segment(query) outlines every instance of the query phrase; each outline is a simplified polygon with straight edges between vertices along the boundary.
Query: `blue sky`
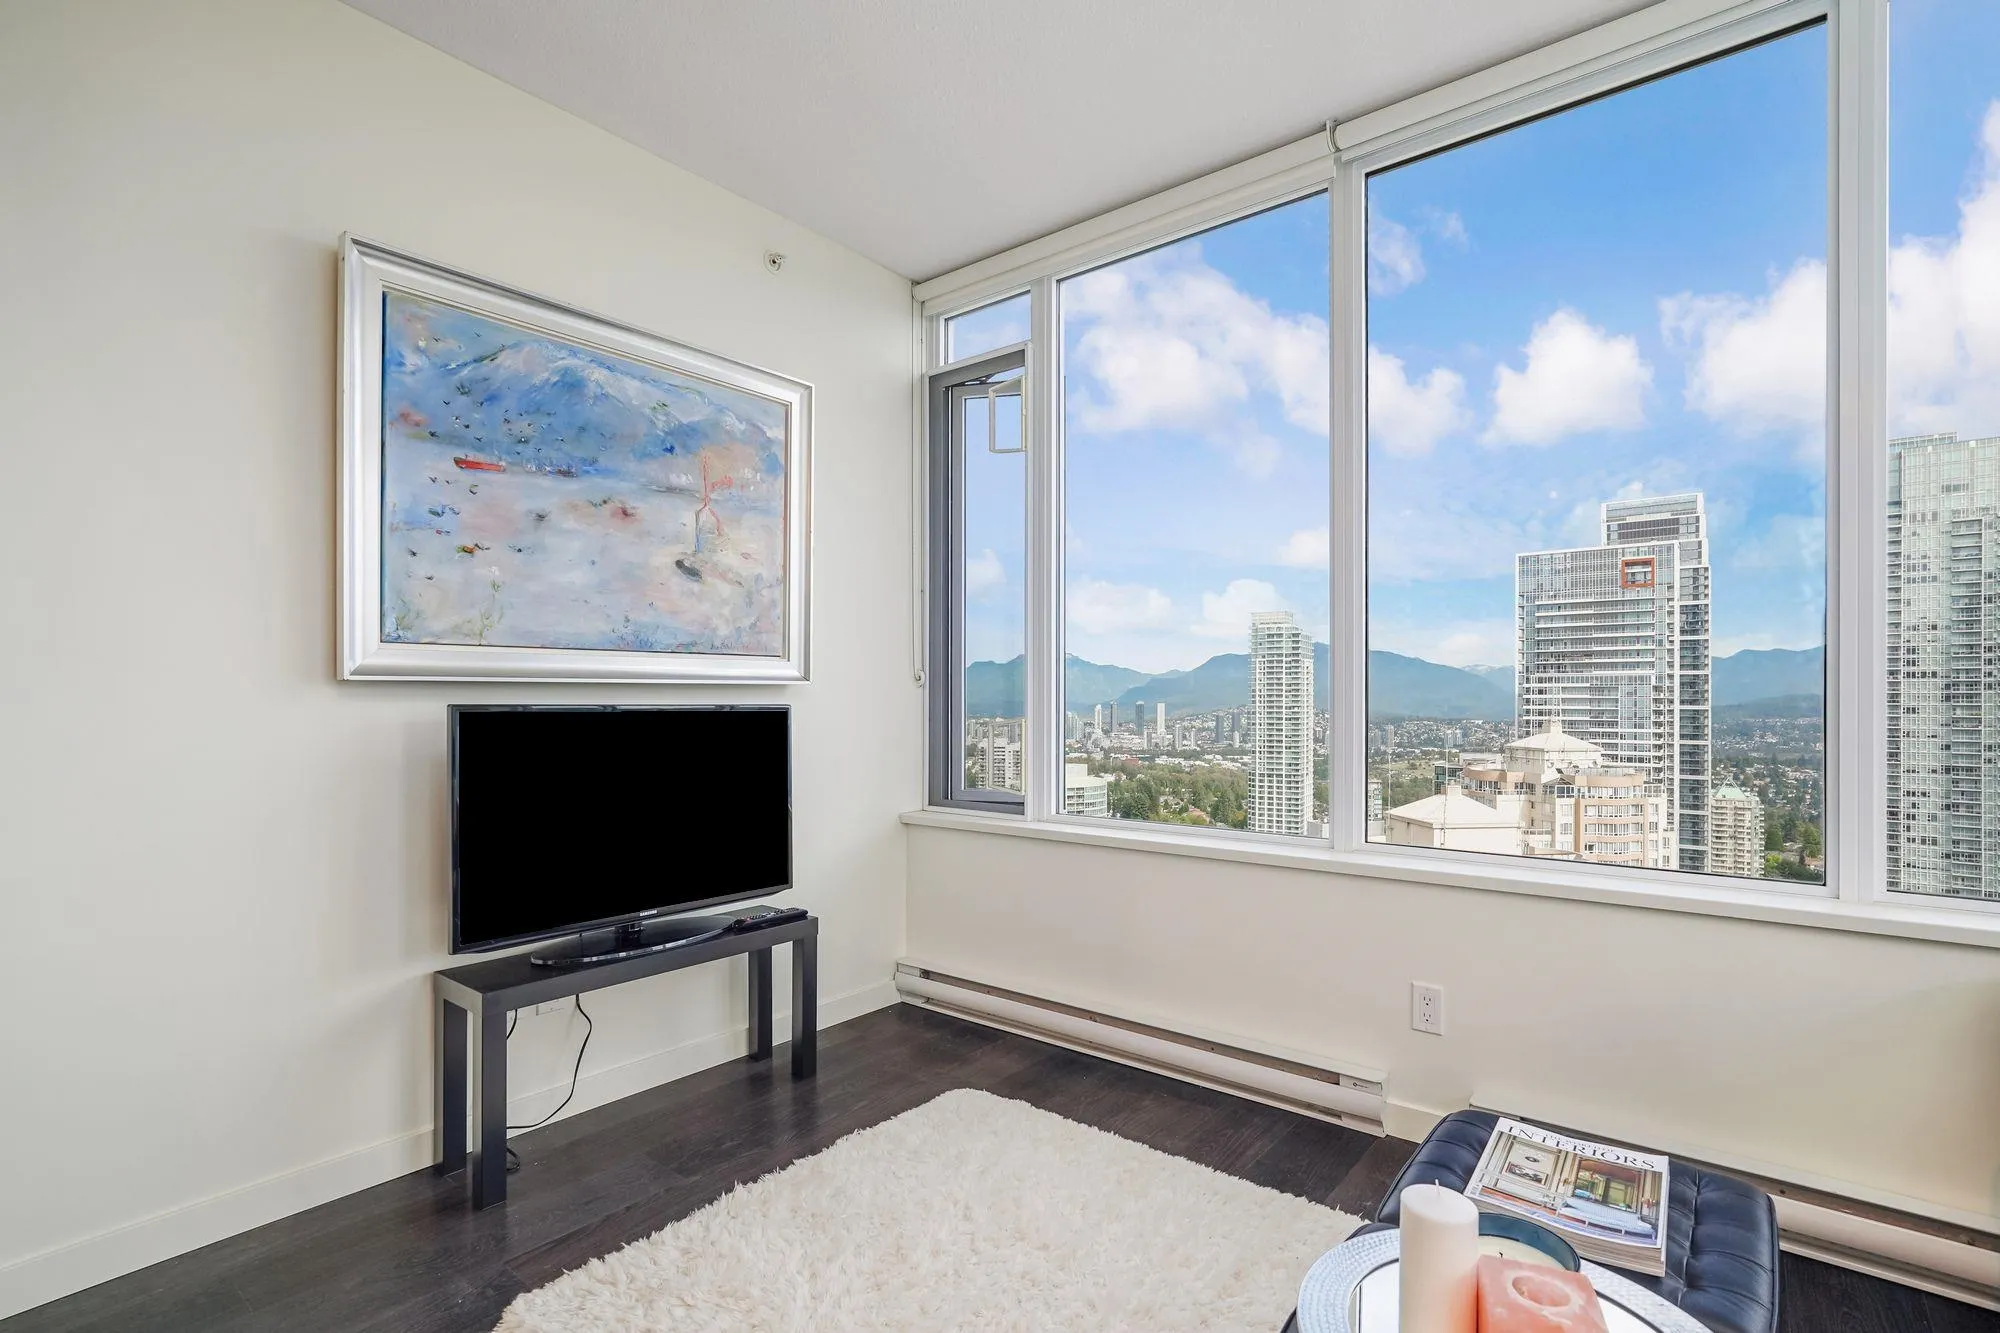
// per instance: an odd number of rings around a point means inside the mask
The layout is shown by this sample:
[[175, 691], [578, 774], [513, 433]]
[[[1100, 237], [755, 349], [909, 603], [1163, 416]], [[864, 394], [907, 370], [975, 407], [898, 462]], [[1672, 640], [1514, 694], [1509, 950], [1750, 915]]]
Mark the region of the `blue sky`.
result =
[[[1592, 541], [1598, 503], [1615, 496], [1701, 490], [1711, 513], [1716, 652], [1823, 643], [1825, 483], [1823, 397], [1827, 163], [1826, 33], [1816, 27], [1370, 178], [1370, 645], [1458, 664], [1511, 662], [1514, 554]], [[1079, 656], [1151, 670], [1192, 667], [1216, 652], [1242, 652], [1248, 611], [1282, 606], [1325, 636], [1327, 210], [1316, 196], [1064, 283], [1068, 648]], [[2000, 117], [1986, 114], [2000, 86], [2000, 6], [1967, 0], [1895, 0], [1891, 429], [2000, 433], [2000, 275], [2000, 185]], [[968, 548], [984, 575], [967, 615], [974, 657], [1019, 652], [1020, 545], [995, 538]], [[1018, 480], [1000, 525], [1018, 524]]]
[[1328, 203], [1321, 194], [1063, 283], [1061, 288], [1065, 345], [1066, 593], [1069, 651], [1088, 659], [1155, 671], [1191, 667], [1217, 653], [1247, 651], [1248, 616], [1255, 610], [1290, 609], [1322, 639], [1329, 619], [1324, 556], [1287, 551], [1293, 533], [1323, 531], [1328, 523], [1330, 462], [1326, 436], [1328, 264]]
[[1369, 187], [1371, 278], [1370, 604], [1372, 645], [1457, 664], [1512, 661], [1513, 556], [1521, 552], [1595, 543], [1598, 505], [1614, 496], [1701, 491], [1710, 513], [1716, 651], [1823, 643], [1825, 482], [1823, 400], [1827, 159], [1825, 31], [1817, 27], [1372, 178]]

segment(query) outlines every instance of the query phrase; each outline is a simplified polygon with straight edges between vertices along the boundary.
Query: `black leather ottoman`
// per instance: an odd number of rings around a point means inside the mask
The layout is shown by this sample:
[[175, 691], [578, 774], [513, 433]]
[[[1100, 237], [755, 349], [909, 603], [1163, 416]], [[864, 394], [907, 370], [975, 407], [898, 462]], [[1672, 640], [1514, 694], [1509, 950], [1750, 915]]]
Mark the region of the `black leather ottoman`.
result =
[[[1718, 1333], [1777, 1333], [1779, 1304], [1779, 1239], [1772, 1200], [1760, 1190], [1730, 1176], [1688, 1167], [1676, 1161], [1672, 1166], [1668, 1192], [1667, 1275], [1655, 1277], [1620, 1270], [1623, 1275], [1668, 1299]], [[1499, 1117], [1487, 1112], [1462, 1111], [1444, 1118], [1423, 1143], [1380, 1204], [1372, 1230], [1398, 1223], [1400, 1191], [1411, 1184], [1436, 1183], [1461, 1191], [1469, 1181]]]

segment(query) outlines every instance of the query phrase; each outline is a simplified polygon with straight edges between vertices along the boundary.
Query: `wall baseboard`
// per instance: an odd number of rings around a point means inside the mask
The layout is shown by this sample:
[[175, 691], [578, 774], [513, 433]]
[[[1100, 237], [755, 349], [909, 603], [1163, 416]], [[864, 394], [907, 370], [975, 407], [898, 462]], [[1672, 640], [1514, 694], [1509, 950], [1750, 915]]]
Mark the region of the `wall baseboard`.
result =
[[1052, 999], [937, 970], [907, 959], [898, 964], [896, 985], [905, 1000], [1049, 1042], [1378, 1134], [1382, 1133], [1383, 1091], [1378, 1072], [1299, 1058], [1296, 1053], [1277, 1056], [1213, 1032], [1198, 1035], [1134, 1017]]
[[[0, 1265], [0, 1319], [412, 1172], [428, 1169], [433, 1159], [433, 1127], [425, 1125], [397, 1136]], [[743, 1056], [748, 1050], [747, 1033], [732, 1027], [580, 1078], [576, 1097], [560, 1119]], [[818, 1011], [822, 1029], [899, 1002], [894, 980], [885, 979], [839, 996], [822, 997]], [[509, 1120], [539, 1118], [568, 1090], [566, 1084], [509, 1098]], [[780, 1038], [789, 1030], [789, 1013], [777, 1011], [773, 1025]]]

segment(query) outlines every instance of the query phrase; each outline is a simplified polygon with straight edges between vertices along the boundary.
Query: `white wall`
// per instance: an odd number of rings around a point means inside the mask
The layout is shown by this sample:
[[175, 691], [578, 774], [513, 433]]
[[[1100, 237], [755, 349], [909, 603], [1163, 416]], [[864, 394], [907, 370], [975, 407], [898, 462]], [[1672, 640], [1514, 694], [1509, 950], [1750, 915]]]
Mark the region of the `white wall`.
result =
[[[1122, 1012], [1238, 1035], [1386, 1070], [1395, 1132], [1419, 1133], [1430, 1116], [1477, 1102], [1600, 1132], [1901, 1200], [2000, 1231], [2000, 956], [1989, 949], [1348, 876], [954, 830], [910, 828], [909, 945], [912, 956], [949, 973]], [[1409, 1030], [1409, 983], [1415, 979], [1445, 987], [1447, 1032], [1442, 1038]]]
[[[0, 711], [0, 1315], [429, 1161], [430, 970], [448, 964], [443, 715], [448, 701], [785, 699], [795, 706], [798, 883], [791, 898], [823, 913], [822, 1012], [829, 1022], [884, 1001], [904, 925], [905, 841], [894, 815], [921, 802], [920, 700], [911, 678], [909, 286], [885, 270], [333, 2], [11, 2], [0, 17]], [[335, 242], [346, 230], [813, 382], [817, 388], [814, 682], [786, 690], [337, 684], [333, 678]], [[603, 994], [582, 1105], [740, 1051], [742, 962]], [[516, 1095], [563, 1082], [581, 1028], [571, 1016], [528, 1016], [517, 1037]], [[791, 256], [775, 277], [761, 265], [767, 248]]]

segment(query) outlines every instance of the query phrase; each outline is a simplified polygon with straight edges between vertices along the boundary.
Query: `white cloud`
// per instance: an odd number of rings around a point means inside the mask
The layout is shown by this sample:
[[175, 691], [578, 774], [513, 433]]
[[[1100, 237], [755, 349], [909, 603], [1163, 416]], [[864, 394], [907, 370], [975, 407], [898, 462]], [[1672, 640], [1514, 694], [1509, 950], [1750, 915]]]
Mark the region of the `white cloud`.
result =
[[1597, 546], [1604, 542], [1604, 530], [1602, 506], [1605, 501], [1640, 498], [1650, 492], [1644, 482], [1634, 480], [1606, 493], [1577, 501], [1572, 507], [1560, 535], [1565, 545], [1582, 546]]
[[1963, 439], [2000, 432], [2000, 100], [1989, 105], [1981, 127], [1978, 162], [1972, 186], [1960, 203], [1957, 234], [1947, 238], [1905, 237], [1892, 246], [1889, 265], [1890, 425], [1894, 435], [1955, 430]]
[[1446, 368], [1434, 368], [1418, 382], [1410, 380], [1402, 360], [1371, 346], [1368, 351], [1367, 411], [1369, 440], [1393, 455], [1427, 455], [1439, 439], [1469, 425], [1469, 415], [1464, 405], [1465, 385], [1462, 376]]
[[1434, 623], [1370, 623], [1369, 647], [1457, 667], [1512, 663], [1516, 655], [1516, 626], [1507, 619]]
[[[2000, 431], [2000, 102], [1994, 102], [1984, 116], [1972, 186], [1960, 203], [1957, 231], [1949, 237], [1904, 237], [1892, 246], [1889, 261], [1889, 417], [1893, 435], [1948, 431], [1971, 437]], [[1818, 459], [1825, 411], [1826, 268], [1818, 260], [1801, 260], [1761, 297], [1684, 294], [1661, 301], [1662, 333], [1694, 349], [1686, 392], [1688, 406], [1714, 419], [1748, 430], [1794, 428], [1805, 432], [1804, 446]]]
[[1534, 328], [1524, 349], [1526, 363], [1521, 371], [1505, 365], [1496, 366], [1494, 388], [1495, 414], [1485, 437], [1488, 442], [1545, 445], [1581, 432], [1633, 430], [1645, 424], [1644, 400], [1654, 373], [1631, 336], [1614, 335], [1589, 323], [1580, 313], [1564, 306]]
[[1686, 293], [1660, 300], [1661, 330], [1669, 344], [1692, 350], [1684, 397], [1688, 407], [1743, 434], [1778, 429], [1804, 429], [1817, 446], [1825, 421], [1827, 299], [1826, 268], [1819, 260], [1800, 260], [1760, 298], [1748, 299], [1735, 294], [1701, 295]]
[[[1374, 296], [1390, 296], [1422, 282], [1427, 272], [1422, 245], [1415, 231], [1384, 214], [1370, 210], [1367, 231], [1367, 276], [1369, 293]], [[1465, 249], [1470, 241], [1463, 220], [1456, 212], [1428, 206], [1420, 210], [1423, 231], [1459, 249]]]
[[1448, 665], [1463, 666], [1483, 664], [1497, 656], [1503, 646], [1501, 634], [1461, 629], [1447, 634], [1437, 642], [1435, 660]]
[[1278, 563], [1293, 567], [1324, 570], [1330, 568], [1330, 531], [1326, 525], [1316, 528], [1299, 530], [1292, 533], [1278, 553]]
[[[1892, 245], [1889, 260], [1889, 416], [1892, 435], [1953, 431], [1966, 438], [2000, 432], [2000, 102], [1994, 102], [1983, 119], [1972, 185], [1960, 203], [1957, 231], [1949, 237], [1905, 237]], [[1804, 432], [1803, 447], [1819, 459], [1825, 409], [1826, 269], [1818, 260], [1801, 260], [1760, 298], [1684, 294], [1661, 301], [1662, 332], [1694, 347], [1685, 400], [1693, 410], [1748, 430], [1794, 427]]]
[[1080, 425], [1090, 430], [1121, 431], [1160, 426], [1213, 430], [1224, 423], [1226, 411], [1265, 391], [1276, 396], [1291, 424], [1322, 434], [1328, 430], [1328, 327], [1319, 316], [1278, 314], [1265, 302], [1245, 293], [1190, 251], [1143, 256], [1073, 280], [1065, 286], [1065, 314], [1084, 325], [1073, 355], [1069, 397]]
[[1740, 570], [1783, 571], [1807, 574], [1816, 586], [1824, 588], [1826, 549], [1826, 520], [1822, 517], [1787, 515], [1775, 515], [1762, 533], [1742, 535], [1727, 547], [1727, 558], [1733, 567]]
[[1070, 586], [1064, 601], [1069, 627], [1087, 634], [1109, 634], [1135, 630], [1169, 628], [1177, 622], [1170, 598], [1157, 589], [1141, 585], [1119, 585], [1097, 580], [1082, 580]]
[[1456, 212], [1427, 207], [1423, 213], [1427, 227], [1433, 235], [1462, 249], [1469, 245], [1469, 237], [1462, 217]]
[[1189, 627], [1193, 634], [1206, 638], [1233, 639], [1247, 642], [1250, 618], [1253, 613], [1288, 609], [1273, 585], [1260, 580], [1238, 579], [1230, 582], [1221, 594], [1203, 593], [1201, 619]]
[[964, 577], [966, 595], [973, 597], [1003, 587], [1006, 582], [1006, 573], [1002, 562], [994, 551], [988, 548], [967, 560]]
[[1512, 577], [1517, 554], [1551, 548], [1539, 519], [1531, 515], [1525, 523], [1502, 516], [1497, 510], [1438, 506], [1395, 510], [1371, 508], [1368, 539], [1368, 571], [1371, 582], [1409, 584], [1446, 580]]
[[1376, 296], [1392, 295], [1420, 282], [1426, 274], [1420, 243], [1408, 228], [1388, 217], [1370, 210], [1367, 231], [1367, 272], [1369, 293]]
[[1275, 470], [1283, 450], [1277, 441], [1260, 432], [1252, 431], [1244, 434], [1227, 436], [1224, 442], [1239, 469], [1252, 479], [1261, 480], [1268, 478]]

